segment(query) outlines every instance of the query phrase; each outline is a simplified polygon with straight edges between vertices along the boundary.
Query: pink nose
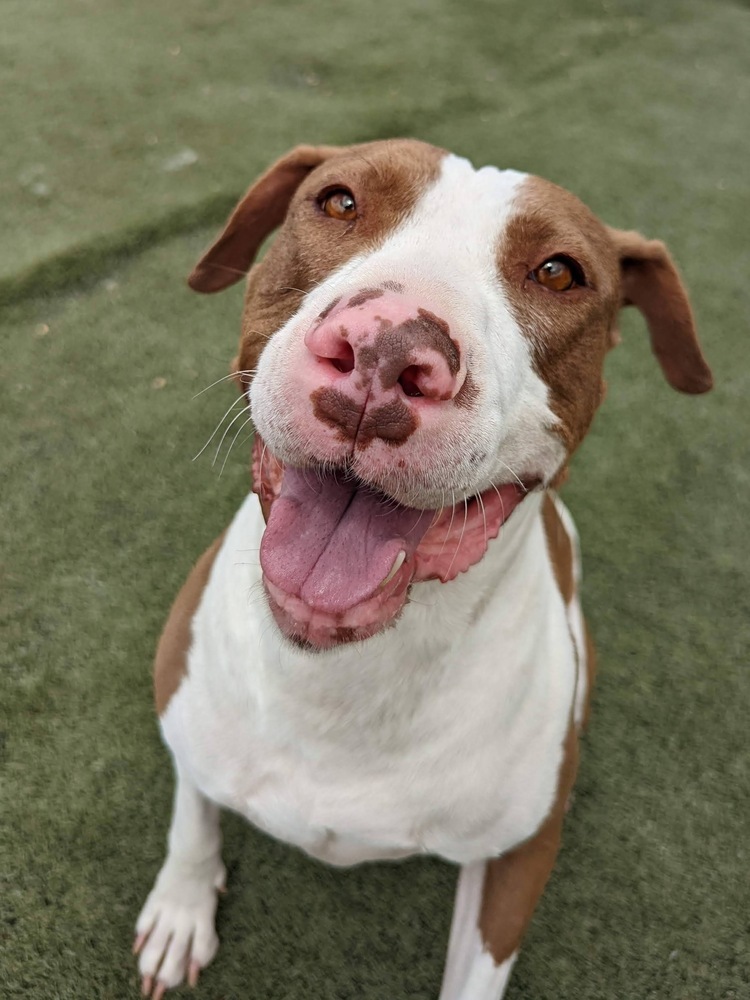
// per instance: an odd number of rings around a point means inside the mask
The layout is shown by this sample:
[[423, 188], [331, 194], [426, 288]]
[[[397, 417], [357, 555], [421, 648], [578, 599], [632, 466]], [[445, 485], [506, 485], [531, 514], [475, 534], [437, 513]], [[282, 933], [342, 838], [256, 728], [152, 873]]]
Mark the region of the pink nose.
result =
[[321, 315], [319, 323], [308, 331], [304, 342], [320, 364], [342, 375], [353, 373], [383, 391], [398, 387], [398, 392], [411, 397], [423, 397], [434, 400], [448, 400], [455, 397], [464, 381], [459, 348], [451, 336], [448, 323], [412, 299], [386, 290], [369, 289], [333, 303]]

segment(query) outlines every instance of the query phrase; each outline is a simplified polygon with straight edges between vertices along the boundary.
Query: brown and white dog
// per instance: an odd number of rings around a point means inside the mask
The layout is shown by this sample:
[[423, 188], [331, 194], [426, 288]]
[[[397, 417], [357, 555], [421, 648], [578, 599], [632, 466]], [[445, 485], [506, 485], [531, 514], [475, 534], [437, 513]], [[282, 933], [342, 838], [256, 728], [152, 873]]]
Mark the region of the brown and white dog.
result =
[[578, 734], [586, 715], [594, 661], [577, 594], [580, 570], [576, 532], [569, 514], [553, 492], [603, 397], [602, 369], [621, 305], [635, 304], [646, 317], [654, 352], [670, 384], [695, 394], [712, 386], [683, 286], [663, 244], [606, 227], [571, 194], [540, 178], [492, 167], [476, 170], [468, 161], [418, 141], [400, 140], [345, 148], [299, 147], [276, 163], [251, 187], [189, 280], [196, 291], [217, 292], [246, 275], [265, 236], [282, 227], [266, 258], [248, 273], [241, 344], [233, 369], [255, 423], [254, 488], [225, 533], [200, 558], [175, 602], [157, 651], [154, 682], [163, 735], [174, 757], [177, 785], [167, 858], [136, 924], [143, 992], [158, 997], [211, 962], [218, 946], [213, 917], [226, 873], [220, 857], [219, 806], [238, 811], [263, 830], [335, 866], [427, 852], [461, 865], [441, 1000], [498, 1000], [557, 853], [565, 806], [576, 772]]

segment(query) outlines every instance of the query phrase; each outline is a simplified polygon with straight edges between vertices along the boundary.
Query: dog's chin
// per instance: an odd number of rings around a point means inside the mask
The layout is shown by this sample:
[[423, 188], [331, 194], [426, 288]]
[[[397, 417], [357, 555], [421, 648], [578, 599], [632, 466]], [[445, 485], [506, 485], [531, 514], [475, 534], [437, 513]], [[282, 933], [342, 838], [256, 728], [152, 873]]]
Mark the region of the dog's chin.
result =
[[428, 511], [406, 506], [343, 470], [328, 470], [316, 465], [301, 469], [280, 463], [256, 434], [253, 457], [253, 481], [267, 522], [259, 553], [269, 608], [282, 635], [295, 646], [308, 651], [320, 651], [368, 639], [394, 625], [405, 607], [413, 583], [431, 580], [447, 582], [479, 562], [507, 519], [537, 483], [503, 483], [453, 506]]
[[322, 612], [296, 597], [288, 594], [275, 587], [264, 575], [264, 587], [269, 606], [276, 624], [283, 637], [298, 649], [313, 653], [331, 649], [341, 645], [363, 641], [387, 629], [396, 623], [408, 599], [409, 579], [404, 587], [386, 595], [377, 595], [341, 615], [336, 615]]

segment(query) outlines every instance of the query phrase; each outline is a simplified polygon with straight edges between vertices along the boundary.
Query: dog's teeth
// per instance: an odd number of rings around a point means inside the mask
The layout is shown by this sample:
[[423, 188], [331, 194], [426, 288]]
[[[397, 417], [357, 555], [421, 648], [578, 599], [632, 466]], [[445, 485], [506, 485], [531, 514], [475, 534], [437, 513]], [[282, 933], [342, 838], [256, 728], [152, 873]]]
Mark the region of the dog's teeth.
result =
[[395, 576], [405, 561], [406, 555], [405, 551], [401, 550], [396, 557], [392, 566], [389, 572], [380, 585], [381, 588], [385, 587]]

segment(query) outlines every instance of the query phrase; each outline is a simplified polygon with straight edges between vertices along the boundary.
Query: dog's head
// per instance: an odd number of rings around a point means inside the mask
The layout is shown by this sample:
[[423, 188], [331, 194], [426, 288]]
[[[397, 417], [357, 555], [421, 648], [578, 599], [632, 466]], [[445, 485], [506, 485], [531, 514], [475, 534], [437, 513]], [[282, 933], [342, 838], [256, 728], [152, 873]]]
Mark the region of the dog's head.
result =
[[[253, 475], [267, 521], [260, 557], [270, 606], [283, 633], [292, 640], [318, 649], [370, 636], [396, 619], [415, 580], [449, 579], [476, 563], [527, 491], [558, 481], [602, 399], [605, 352], [617, 341], [616, 320], [620, 306], [635, 304], [646, 317], [654, 353], [670, 383], [682, 392], [699, 393], [711, 388], [711, 374], [699, 347], [685, 290], [664, 244], [605, 226], [572, 194], [538, 177], [491, 167], [475, 170], [468, 161], [417, 141], [400, 140], [344, 148], [299, 147], [277, 162], [250, 188], [189, 279], [194, 290], [214, 293], [248, 275], [240, 350], [233, 365], [257, 426]], [[263, 239], [280, 224], [282, 229], [262, 262], [249, 270]]]

